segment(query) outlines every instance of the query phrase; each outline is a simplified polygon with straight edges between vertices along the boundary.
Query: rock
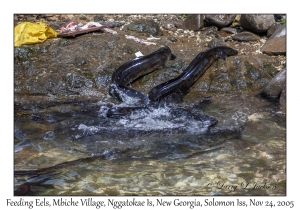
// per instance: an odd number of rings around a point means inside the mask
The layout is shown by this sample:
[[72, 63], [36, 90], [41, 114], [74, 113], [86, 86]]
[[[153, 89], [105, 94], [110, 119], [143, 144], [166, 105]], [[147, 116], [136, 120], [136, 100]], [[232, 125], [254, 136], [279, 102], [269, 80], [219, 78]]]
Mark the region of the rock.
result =
[[233, 40], [240, 41], [256, 41], [260, 39], [259, 36], [256, 35], [250, 32], [240, 32], [242, 33], [235, 34], [232, 38]]
[[286, 19], [286, 14], [274, 14], [274, 17], [276, 22], [280, 22], [284, 19]]
[[110, 28], [114, 28], [115, 27], [115, 23], [113, 22], [105, 21], [100, 22], [101, 25], [104, 25]]
[[285, 68], [279, 72], [267, 85], [260, 94], [260, 95], [268, 97], [275, 98], [277, 99], [282, 91], [286, 84], [286, 68]]
[[267, 32], [267, 36], [268, 38], [272, 36], [273, 33], [274, 35], [274, 32], [282, 25], [280, 23], [276, 23], [271, 26], [269, 28]]
[[270, 38], [270, 39], [275, 38], [282, 37], [280, 36], [285, 36], [286, 34], [286, 24], [282, 24], [281, 26], [277, 28], [275, 32], [274, 32]]
[[187, 16], [182, 25], [182, 28], [186, 30], [192, 30], [196, 31], [202, 29], [204, 26], [204, 16], [203, 14], [200, 14], [196, 15], [187, 15]]
[[278, 28], [262, 47], [261, 50], [264, 53], [270, 55], [285, 55], [286, 53], [286, 24], [283, 24]]
[[269, 15], [253, 14], [242, 14], [240, 19], [240, 23], [243, 28], [255, 33], [261, 33], [266, 32], [269, 28], [269, 27], [275, 23], [275, 20], [273, 15]]
[[68, 73], [66, 76], [66, 81], [68, 85], [69, 88], [73, 89], [85, 87], [90, 88], [93, 86], [93, 82], [89, 80], [82, 76], [78, 76], [78, 75], [72, 73]]
[[204, 28], [203, 29], [202, 33], [205, 35], [209, 35], [216, 34], [216, 33], [218, 30], [219, 29], [215, 26], [213, 26]]
[[163, 35], [163, 33], [160, 29], [159, 25], [155, 22], [152, 20], [136, 20], [138, 21], [133, 21], [133, 22], [125, 26], [124, 26], [123, 30], [126, 31], [136, 31], [142, 33], [146, 33], [153, 36], [159, 36]]
[[281, 37], [277, 38], [276, 38], [269, 40], [265, 43], [261, 49], [262, 52], [268, 55], [285, 55], [286, 53], [286, 36]]
[[240, 55], [229, 57], [225, 60], [220, 60], [214, 63], [202, 76], [195, 84], [191, 89], [190, 95], [192, 91], [214, 93], [223, 93], [235, 91], [252, 91], [255, 93], [262, 90], [268, 83], [275, 76], [278, 71], [273, 65], [277, 62], [268, 56], [263, 54], [258, 55], [244, 56]]
[[241, 15], [239, 14], [237, 15], [236, 15], [235, 19], [234, 19], [232, 24], [231, 27], [240, 27], [240, 19]]
[[208, 47], [212, 48], [213, 47], [222, 46], [226, 46], [226, 43], [221, 39], [215, 39], [211, 40], [208, 44]]
[[220, 30], [220, 31], [224, 31], [231, 34], [236, 34], [240, 31], [238, 29], [229, 27], [225, 27], [221, 29]]
[[284, 112], [286, 112], [286, 83], [283, 87], [283, 89], [282, 89], [279, 101], [279, 103], [281, 106], [281, 110]]
[[232, 23], [236, 16], [235, 14], [208, 14], [210, 15], [205, 15], [205, 21], [208, 26], [217, 26], [218, 28], [222, 28], [228, 26]]
[[163, 21], [161, 24], [164, 29], [175, 32], [177, 29], [178, 28], [179, 28], [183, 25], [176, 22], [167, 21]]
[[94, 16], [94, 22], [106, 21], [106, 19], [101, 15], [98, 15]]
[[179, 41], [175, 38], [177, 37], [172, 36], [168, 36], [168, 39], [172, 42], [176, 42]]

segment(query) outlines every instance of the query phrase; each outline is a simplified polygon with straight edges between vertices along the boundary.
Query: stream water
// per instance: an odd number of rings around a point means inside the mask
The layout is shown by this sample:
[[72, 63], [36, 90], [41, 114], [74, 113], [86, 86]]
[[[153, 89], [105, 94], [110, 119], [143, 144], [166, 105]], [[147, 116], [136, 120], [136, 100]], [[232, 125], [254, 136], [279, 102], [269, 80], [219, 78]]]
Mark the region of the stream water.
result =
[[[113, 119], [105, 117], [107, 110], [114, 105], [105, 101], [81, 101], [70, 103], [58, 103], [44, 108], [32, 106], [15, 107], [15, 148], [14, 159], [15, 171], [29, 171], [59, 165], [54, 169], [42, 172], [23, 175], [17, 174], [14, 182], [16, 195], [155, 195], [286, 195], [286, 123], [278, 109], [277, 104], [258, 97], [242, 94], [222, 95], [214, 97], [209, 105], [193, 104], [182, 104], [171, 107], [163, 106], [131, 114], [128, 118], [120, 119]], [[211, 116], [218, 120], [218, 124], [209, 128], [205, 127], [205, 121], [200, 121], [182, 110], [190, 110], [194, 113]]]

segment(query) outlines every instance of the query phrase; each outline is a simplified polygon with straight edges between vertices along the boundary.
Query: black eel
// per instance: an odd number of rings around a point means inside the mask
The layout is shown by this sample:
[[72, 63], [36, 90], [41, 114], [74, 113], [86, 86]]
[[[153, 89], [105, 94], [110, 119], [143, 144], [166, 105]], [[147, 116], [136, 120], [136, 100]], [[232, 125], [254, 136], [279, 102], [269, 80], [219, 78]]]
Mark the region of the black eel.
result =
[[188, 67], [177, 77], [159, 85], [150, 90], [148, 94], [148, 98], [152, 101], [157, 101], [175, 91], [179, 92], [188, 93], [189, 89], [206, 71], [211, 65], [214, 61], [220, 58], [224, 59], [229, 56], [237, 55], [238, 53], [237, 51], [231, 48], [223, 46], [215, 47], [208, 50], [204, 52], [200, 52], [192, 61]]
[[156, 51], [147, 55], [135, 58], [130, 60], [123, 64], [113, 73], [112, 78], [112, 83], [109, 88], [109, 94], [113, 97], [119, 100], [124, 102], [129, 97], [137, 102], [135, 103], [142, 102], [143, 104], [147, 103], [147, 98], [144, 94], [129, 87], [128, 86], [131, 82], [146, 74], [147, 74], [157, 69], [158, 67], [163, 65], [168, 59], [172, 60], [176, 58], [171, 52], [169, 47], [165, 46], [160, 48]]
[[[148, 97], [141, 93], [133, 89], [126, 86], [133, 80], [147, 73], [149, 73], [159, 66], [163, 64], [168, 58], [172, 58], [171, 50], [167, 47], [164, 47], [144, 57], [133, 59], [120, 66], [112, 76], [112, 81], [113, 83], [110, 87], [110, 94], [119, 100], [124, 101], [126, 97], [137, 98], [139, 103], [141, 101], [143, 106], [160, 100], [166, 96], [171, 94], [180, 99], [189, 92], [189, 88], [201, 77], [212, 64], [212, 63], [220, 58], [224, 59], [229, 56], [238, 55], [237, 51], [231, 48], [224, 46], [220, 46], [209, 49], [205, 52], [201, 52], [196, 56], [185, 70], [177, 77], [159, 85], [150, 90]], [[116, 107], [108, 110], [107, 116], [117, 118], [130, 114], [132, 111], [146, 108], [146, 106], [138, 107]]]

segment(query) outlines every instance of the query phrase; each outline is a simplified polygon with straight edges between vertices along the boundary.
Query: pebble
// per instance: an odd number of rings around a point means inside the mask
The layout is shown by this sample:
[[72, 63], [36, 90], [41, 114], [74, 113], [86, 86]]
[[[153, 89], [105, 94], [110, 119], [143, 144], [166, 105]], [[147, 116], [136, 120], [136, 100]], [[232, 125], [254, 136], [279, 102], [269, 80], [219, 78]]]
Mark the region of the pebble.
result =
[[217, 156], [216, 159], [217, 160], [222, 160], [226, 159], [230, 157], [230, 155], [226, 154], [221, 154]]
[[177, 37], [172, 36], [168, 36], [168, 39], [172, 42], [176, 42], [179, 41], [175, 38]]
[[237, 180], [238, 179], [236, 174], [230, 174], [228, 177], [228, 181], [232, 182], [236, 182]]
[[245, 41], [243, 42], [252, 41], [256, 41], [260, 40], [260, 37], [250, 32], [240, 32], [242, 33], [235, 34], [232, 38], [233, 40], [240, 41]]

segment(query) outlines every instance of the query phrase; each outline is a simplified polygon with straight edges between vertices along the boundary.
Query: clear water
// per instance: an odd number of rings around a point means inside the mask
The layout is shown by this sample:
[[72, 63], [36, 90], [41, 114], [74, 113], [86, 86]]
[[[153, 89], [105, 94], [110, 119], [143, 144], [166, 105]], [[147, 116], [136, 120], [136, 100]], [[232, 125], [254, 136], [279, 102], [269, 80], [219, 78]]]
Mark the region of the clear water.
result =
[[[286, 124], [276, 104], [257, 97], [238, 94], [233, 96], [226, 95], [214, 97], [211, 104], [204, 106], [181, 104], [171, 108], [165, 105], [135, 112], [124, 119], [113, 119], [105, 117], [107, 110], [116, 105], [102, 101], [95, 103], [58, 104], [54, 106], [43, 108], [30, 107], [17, 109], [15, 113], [15, 149], [14, 162], [16, 171], [33, 170], [51, 167], [58, 164], [69, 162], [61, 167], [37, 174], [15, 175], [15, 188], [16, 194], [39, 195], [286, 195], [286, 189], [286, 152]], [[198, 114], [212, 116], [218, 120], [218, 124], [207, 134], [209, 128], [207, 122], [197, 119], [185, 112], [171, 112], [175, 109], [180, 110], [192, 110]], [[26, 191], [24, 186], [29, 186]]]

